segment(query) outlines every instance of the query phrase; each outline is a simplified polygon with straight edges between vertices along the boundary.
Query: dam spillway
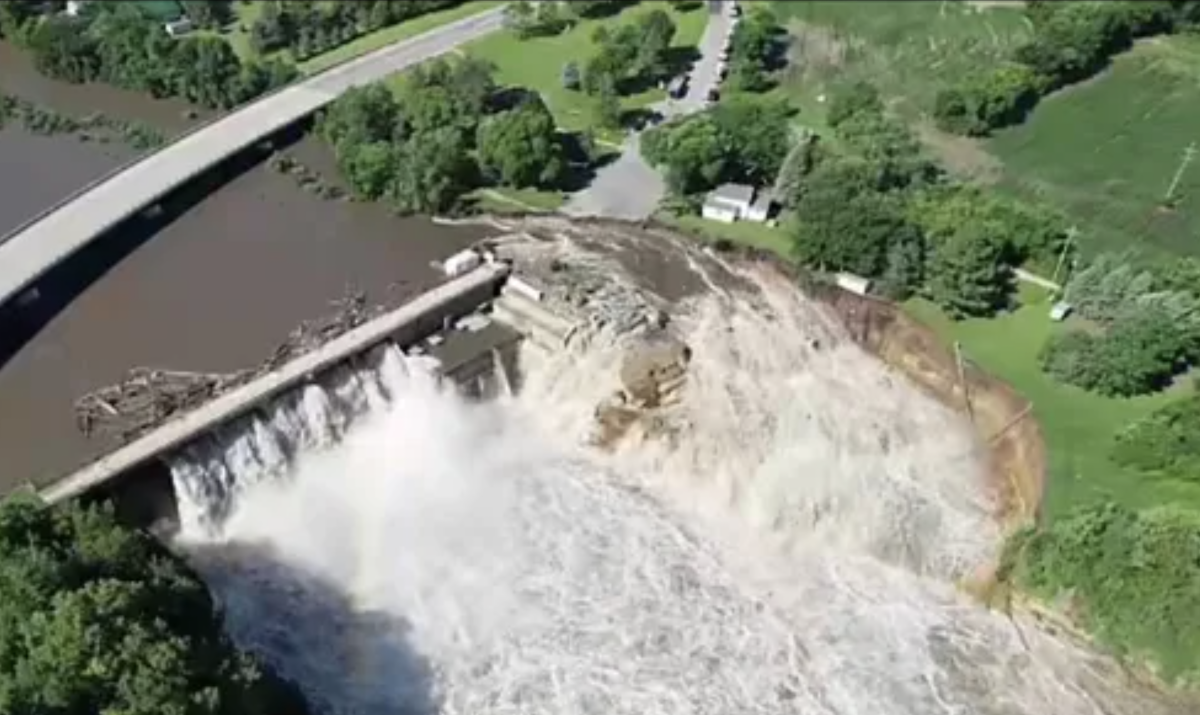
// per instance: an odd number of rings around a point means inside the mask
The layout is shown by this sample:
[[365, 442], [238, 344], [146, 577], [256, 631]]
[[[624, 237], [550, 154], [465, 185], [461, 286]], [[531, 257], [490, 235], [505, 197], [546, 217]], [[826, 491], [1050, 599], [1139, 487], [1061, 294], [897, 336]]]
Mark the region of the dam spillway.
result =
[[[508, 275], [509, 267], [502, 263], [488, 263], [462, 276], [457, 276], [383, 316], [375, 318], [286, 363], [195, 408], [170, 419], [74, 473], [37, 485], [40, 495], [52, 502], [79, 496], [122, 477], [128, 471], [185, 447], [188, 443], [260, 407], [295, 386], [300, 385], [383, 343], [409, 346], [434, 335], [457, 320], [489, 304]], [[519, 336], [515, 332], [488, 326], [482, 340], [460, 339], [451, 344], [445, 360], [439, 360], [438, 370], [468, 382], [475, 379], [480, 357], [492, 360], [492, 352], [505, 347]]]
[[[724, 715], [730, 713], [829, 715], [1045, 715], [1095, 715], [1097, 702], [1122, 715], [1170, 712], [1132, 694], [1106, 661], [1042, 632], [1025, 618], [989, 612], [961, 599], [953, 583], [994, 551], [997, 536], [965, 421], [887, 372], [818, 306], [777, 277], [747, 270], [738, 282], [713, 274], [711, 292], [686, 300], [672, 314], [671, 331], [693, 348], [681, 397], [608, 451], [585, 446], [598, 406], [622, 380], [623, 357], [640, 342], [613, 320], [528, 367], [525, 386], [509, 398], [468, 401], [420, 369], [421, 356], [382, 354], [368, 372], [328, 381], [314, 397], [299, 395], [277, 424], [251, 424], [175, 464], [177, 479], [220, 485], [231, 462], [243, 479], [218, 520], [187, 519], [176, 542], [221, 599], [233, 637], [301, 687], [320, 715], [384, 712], [502, 714]], [[605, 261], [570, 262], [551, 251], [544, 257], [583, 292], [620, 304], [621, 272]], [[180, 510], [206, 511], [219, 489], [180, 489]], [[264, 444], [285, 452], [289, 441], [315, 444], [281, 467]], [[341, 427], [339, 405], [367, 405], [351, 426]], [[642, 313], [633, 301], [607, 318]]]

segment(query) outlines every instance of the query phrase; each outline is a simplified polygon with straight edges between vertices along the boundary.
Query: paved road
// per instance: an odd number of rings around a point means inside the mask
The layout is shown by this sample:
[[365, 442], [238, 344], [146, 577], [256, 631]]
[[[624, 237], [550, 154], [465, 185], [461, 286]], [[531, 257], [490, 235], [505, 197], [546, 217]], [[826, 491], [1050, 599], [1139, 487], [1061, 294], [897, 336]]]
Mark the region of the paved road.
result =
[[698, 46], [699, 57], [689, 73], [688, 89], [686, 95], [678, 100], [668, 100], [658, 107], [666, 117], [690, 114], [702, 110], [706, 105], [708, 91], [719, 85], [719, 75], [720, 55], [734, 28], [733, 2], [719, 2], [719, 12], [710, 13], [704, 33]]
[[[637, 135], [633, 134], [623, 144], [620, 158], [601, 169], [588, 187], [572, 196], [561, 211], [571, 216], [601, 216], [643, 221], [655, 211], [667, 191], [662, 175], [642, 158], [639, 151]], [[708, 91], [718, 85], [720, 54], [733, 28], [733, 2], [720, 2], [719, 11], [710, 14], [698, 48], [700, 55], [690, 72], [687, 94], [678, 100], [666, 100], [653, 108], [667, 118], [683, 116], [705, 109]]]
[[348, 89], [380, 79], [502, 28], [502, 9], [498, 8], [442, 27], [346, 63], [270, 95], [199, 128], [162, 149], [104, 177], [0, 239], [0, 306], [22, 292], [44, 273], [106, 231], [221, 160], [330, 103]]

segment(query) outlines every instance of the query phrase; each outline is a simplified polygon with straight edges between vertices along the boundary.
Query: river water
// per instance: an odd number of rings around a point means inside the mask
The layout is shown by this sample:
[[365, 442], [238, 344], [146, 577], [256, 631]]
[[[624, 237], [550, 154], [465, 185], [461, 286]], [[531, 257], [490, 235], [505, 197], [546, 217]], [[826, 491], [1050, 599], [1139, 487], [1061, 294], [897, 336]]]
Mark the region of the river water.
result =
[[[937, 404], [859, 350], [830, 316], [777, 275], [751, 270], [749, 290], [713, 288], [680, 304], [671, 323], [694, 352], [679, 405], [658, 415], [648, 436], [604, 453], [586, 446], [596, 405], [614, 390], [624, 345], [601, 331], [555, 357], [526, 356], [524, 389], [511, 398], [475, 405], [445, 391], [395, 349], [353, 379], [312, 386], [254, 422], [192, 448], [172, 465], [183, 523], [179, 541], [224, 605], [233, 637], [301, 686], [319, 715], [365, 715], [369, 713], [555, 715], [568, 713], [616, 715], [1177, 715], [1184, 712], [1134, 684], [1110, 662], [1040, 630], [1029, 618], [985, 611], [956, 592], [953, 583], [994, 554], [1000, 531], [991, 520], [981, 461], [966, 420]], [[217, 524], [185, 516], [204, 512], [213, 500], [231, 500], [233, 511]], [[617, 266], [589, 263], [607, 281], [622, 280]]]
[[[112, 446], [83, 438], [75, 428], [72, 405], [84, 393], [119, 380], [129, 369], [140, 366], [197, 372], [228, 372], [257, 365], [302, 321], [329, 314], [330, 302], [344, 296], [348, 288], [367, 291], [369, 301], [397, 302], [439, 280], [431, 264], [479, 238], [479, 229], [439, 227], [424, 219], [399, 219], [383, 207], [325, 200], [301, 190], [293, 179], [259, 164], [239, 173], [232, 171], [201, 201], [152, 231], [135, 229], [154, 234], [81, 292], [0, 367], [0, 452], [5, 458], [0, 492], [26, 480], [63, 474]], [[0, 235], [135, 156], [126, 146], [82, 142], [71, 136], [36, 137], [11, 127], [0, 132]], [[188, 118], [187, 106], [100, 86], [73, 86], [40, 77], [21, 54], [0, 42], [0, 89], [74, 117], [100, 111], [114, 118], [142, 121], [171, 136], [205, 117]], [[328, 151], [315, 140], [305, 139], [288, 151], [325, 176], [335, 176]]]

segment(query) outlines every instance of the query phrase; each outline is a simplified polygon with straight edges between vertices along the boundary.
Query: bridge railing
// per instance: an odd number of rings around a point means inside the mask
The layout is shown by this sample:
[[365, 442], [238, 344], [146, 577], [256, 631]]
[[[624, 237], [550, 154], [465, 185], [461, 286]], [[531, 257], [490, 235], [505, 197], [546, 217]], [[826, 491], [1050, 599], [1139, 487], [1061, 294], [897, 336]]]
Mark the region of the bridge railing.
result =
[[378, 56], [391, 50], [399, 44], [411, 42], [436, 34], [456, 24], [502, 10], [503, 6], [492, 9], [487, 9], [461, 19], [363, 54], [345, 58], [313, 75], [303, 76], [288, 84], [279, 87], [207, 119], [170, 138], [167, 142], [151, 151], [144, 152], [89, 182], [52, 205], [43, 209], [0, 237], [0, 244], [4, 244], [52, 214], [58, 211], [91, 191], [161, 152], [165, 151], [187, 138], [203, 131], [259, 103], [268, 101], [286, 91], [307, 86], [356, 64], [365, 63]]

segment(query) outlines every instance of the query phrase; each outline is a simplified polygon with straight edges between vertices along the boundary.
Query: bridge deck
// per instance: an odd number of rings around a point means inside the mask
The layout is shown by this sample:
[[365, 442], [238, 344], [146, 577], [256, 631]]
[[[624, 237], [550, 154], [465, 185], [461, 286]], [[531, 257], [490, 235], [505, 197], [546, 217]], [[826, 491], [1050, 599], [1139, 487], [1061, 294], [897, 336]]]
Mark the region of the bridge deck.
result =
[[221, 424], [253, 409], [287, 389], [357, 354], [422, 324], [440, 325], [443, 316], [468, 312], [477, 307], [478, 295], [494, 293], [509, 271], [507, 264], [486, 265], [434, 288], [394, 311], [349, 331], [321, 347], [286, 364], [279, 369], [219, 396], [210, 402], [170, 421], [73, 474], [40, 489], [39, 493], [48, 501], [56, 502], [81, 495], [133, 468], [180, 447]]
[[502, 14], [498, 8], [461, 20], [346, 63], [271, 94], [200, 127], [159, 150], [106, 176], [11, 232], [0, 243], [0, 305], [21, 293], [51, 268], [112, 227], [215, 164], [325, 106], [349, 88], [376, 81], [408, 67], [444, 53], [502, 27]]

